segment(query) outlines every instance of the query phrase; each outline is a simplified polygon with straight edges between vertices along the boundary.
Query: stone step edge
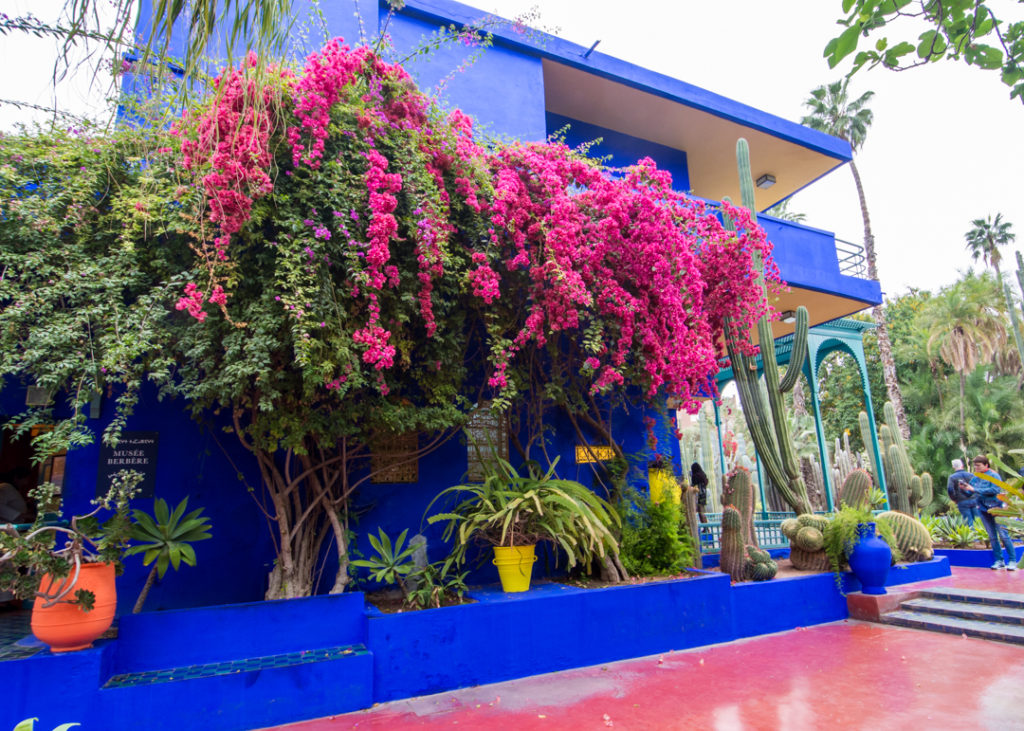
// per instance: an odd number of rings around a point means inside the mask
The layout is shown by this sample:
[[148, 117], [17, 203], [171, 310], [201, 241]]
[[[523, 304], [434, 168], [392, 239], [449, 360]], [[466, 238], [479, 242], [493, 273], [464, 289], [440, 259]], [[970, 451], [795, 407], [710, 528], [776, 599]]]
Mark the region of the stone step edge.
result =
[[1010, 607], [969, 602], [952, 601], [927, 597], [920, 597], [902, 602], [900, 610], [943, 616], [947, 616], [967, 620], [985, 621], [1016, 626], [1024, 626], [1024, 608]]
[[173, 682], [216, 677], [233, 674], [298, 666], [359, 656], [368, 654], [368, 651], [362, 643], [331, 648], [324, 648], [253, 658], [246, 658], [228, 661], [112, 675], [102, 686], [105, 689], [144, 686], [167, 682]]
[[1012, 608], [1024, 609], [1024, 594], [1015, 594], [966, 589], [959, 589], [939, 587], [920, 588], [916, 594], [921, 598], [929, 598], [963, 602], [973, 604], [980, 604]]
[[1007, 625], [969, 620], [957, 620], [960, 624], [955, 624], [942, 617], [911, 612], [896, 611], [885, 614], [881, 623], [923, 630], [962, 635], [983, 639], [999, 641], [1015, 644], [1024, 644], [1024, 628], [1017, 628]]

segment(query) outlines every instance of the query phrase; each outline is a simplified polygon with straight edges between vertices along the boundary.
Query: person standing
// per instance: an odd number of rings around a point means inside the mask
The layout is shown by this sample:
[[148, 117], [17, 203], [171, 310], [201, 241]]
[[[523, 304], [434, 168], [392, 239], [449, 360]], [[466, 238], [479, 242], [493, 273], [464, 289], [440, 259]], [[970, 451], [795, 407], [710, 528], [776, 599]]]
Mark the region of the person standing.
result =
[[980, 519], [980, 512], [978, 507], [977, 496], [964, 490], [963, 486], [968, 485], [973, 478], [972, 474], [965, 469], [963, 461], [955, 458], [951, 463], [954, 471], [947, 480], [947, 493], [950, 499], [955, 502], [961, 515], [969, 526], [973, 526], [976, 520]]
[[690, 480], [690, 484], [698, 489], [697, 504], [699, 519], [701, 523], [707, 522], [705, 514], [707, 495], [708, 478], [699, 463], [695, 462], [691, 465]]
[[[987, 455], [977, 455], [972, 462], [972, 470], [974, 474], [969, 485], [964, 489], [970, 494], [976, 495], [981, 518], [989, 538], [995, 560], [990, 568], [994, 570], [1005, 568], [1009, 570], [1017, 570], [1014, 546], [1006, 528], [996, 522], [996, 516], [989, 514], [989, 509], [1003, 506], [998, 497], [1001, 488], [991, 480], [1001, 481], [1001, 476], [991, 468]], [[1008, 562], [1004, 562], [1002, 547], [1008, 552]]]

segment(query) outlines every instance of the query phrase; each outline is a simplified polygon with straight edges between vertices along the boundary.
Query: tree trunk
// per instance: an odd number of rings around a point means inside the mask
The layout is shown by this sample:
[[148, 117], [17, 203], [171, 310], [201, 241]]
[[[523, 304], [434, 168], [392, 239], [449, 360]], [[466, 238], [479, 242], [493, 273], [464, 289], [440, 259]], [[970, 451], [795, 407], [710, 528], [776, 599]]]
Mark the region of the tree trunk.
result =
[[132, 612], [133, 614], [141, 612], [143, 606], [150, 590], [155, 582], [157, 574], [157, 561], [154, 561], [152, 568], [147, 577], [146, 581], [134, 606]]
[[965, 401], [965, 373], [961, 371], [959, 375], [960, 395], [959, 411], [960, 427], [960, 441], [961, 451], [966, 455], [965, 411], [964, 407]]
[[[900, 431], [904, 439], [910, 439], [910, 432], [905, 413], [890, 341], [885, 319], [884, 309], [881, 305], [872, 308], [872, 316], [875, 324], [888, 398], [894, 406]], [[859, 198], [864, 228], [864, 247], [869, 279], [880, 281], [878, 277], [874, 241], [866, 200], [861, 179], [855, 163], [851, 160], [850, 169], [854, 179]]]

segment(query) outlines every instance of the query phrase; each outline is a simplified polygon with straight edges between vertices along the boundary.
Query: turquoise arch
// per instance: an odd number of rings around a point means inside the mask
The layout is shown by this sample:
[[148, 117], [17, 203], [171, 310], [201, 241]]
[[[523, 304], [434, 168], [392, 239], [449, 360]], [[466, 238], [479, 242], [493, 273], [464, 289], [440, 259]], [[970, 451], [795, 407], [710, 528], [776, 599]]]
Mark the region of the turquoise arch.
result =
[[[860, 377], [865, 409], [869, 416], [870, 435], [873, 445], [872, 453], [875, 461], [874, 470], [878, 478], [879, 488], [887, 495], [887, 490], [883, 466], [880, 462], [880, 452], [863, 344], [863, 334], [876, 326], [872, 323], [846, 318], [840, 318], [810, 328], [808, 334], [808, 344], [806, 360], [800, 366], [809, 384], [825, 492], [827, 509], [834, 509], [834, 498], [836, 486], [832, 484], [827, 450], [821, 417], [819, 390], [817, 384], [819, 370], [826, 357], [834, 352], [845, 351], [855, 360]], [[792, 334], [776, 340], [776, 355], [779, 365], [789, 365], [792, 348]], [[733, 377], [732, 368], [726, 368], [719, 372], [716, 379], [720, 391]], [[762, 506], [766, 503], [762, 494]], [[761, 371], [761, 363], [759, 358], [758, 366]]]

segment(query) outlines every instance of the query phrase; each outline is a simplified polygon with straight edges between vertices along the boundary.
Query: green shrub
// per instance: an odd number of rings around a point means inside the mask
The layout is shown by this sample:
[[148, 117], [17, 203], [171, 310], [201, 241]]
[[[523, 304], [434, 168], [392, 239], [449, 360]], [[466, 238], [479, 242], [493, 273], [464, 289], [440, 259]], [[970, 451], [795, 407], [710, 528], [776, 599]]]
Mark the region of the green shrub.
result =
[[670, 501], [655, 503], [631, 490], [619, 507], [622, 514], [622, 536], [620, 554], [624, 567], [633, 576], [649, 576], [675, 573], [692, 564], [696, 554], [696, 545], [686, 526], [685, 515], [681, 508]]
[[841, 583], [841, 571], [847, 567], [847, 557], [858, 541], [857, 526], [862, 523], [875, 522], [877, 529], [877, 533], [891, 548], [894, 562], [900, 560], [901, 556], [893, 529], [885, 519], [875, 516], [869, 511], [849, 506], [844, 506], [835, 513], [824, 531], [824, 548], [836, 577], [837, 583]]

